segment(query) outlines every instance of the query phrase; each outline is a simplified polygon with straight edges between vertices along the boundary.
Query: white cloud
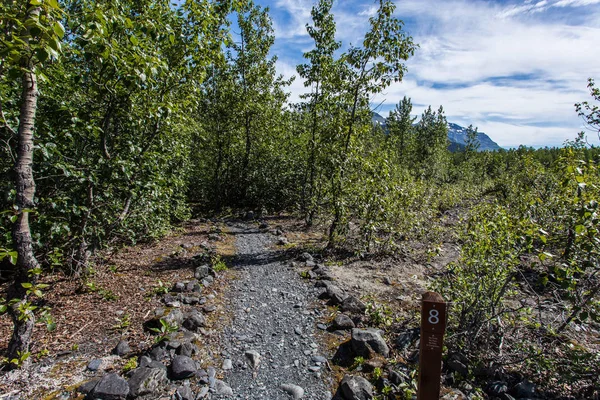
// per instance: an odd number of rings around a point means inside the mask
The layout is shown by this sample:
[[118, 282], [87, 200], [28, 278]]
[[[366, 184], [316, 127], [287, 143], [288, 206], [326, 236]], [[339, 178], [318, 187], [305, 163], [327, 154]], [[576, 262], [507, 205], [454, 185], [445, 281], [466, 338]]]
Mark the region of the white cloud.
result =
[[566, 6], [575, 7], [584, 6], [596, 4], [600, 4], [600, 0], [561, 0], [553, 4], [553, 6], [560, 7], [568, 7]]
[[[572, 139], [582, 128], [581, 122], [574, 112], [573, 103], [589, 99], [585, 81], [590, 77], [600, 78], [600, 54], [597, 50], [600, 26], [600, 0], [528, 0], [512, 5], [470, 0], [397, 0], [397, 15], [408, 22], [409, 31], [420, 46], [416, 54], [407, 64], [409, 71], [403, 83], [392, 87], [372, 102], [376, 105], [385, 100], [384, 108], [389, 109], [405, 95], [412, 98], [414, 104], [444, 105], [449, 121], [477, 125], [503, 146], [526, 145], [560, 145], [567, 139]], [[275, 6], [289, 13], [292, 22], [277, 28], [278, 48], [287, 47], [285, 62], [278, 62], [278, 70], [285, 74], [295, 74], [295, 64], [301, 62], [301, 51], [294, 52], [293, 48], [305, 49], [313, 44], [306, 34], [305, 25], [310, 22], [310, 11], [313, 2], [306, 0], [278, 0]], [[345, 44], [358, 44], [368, 27], [368, 18], [375, 10], [373, 6], [357, 0], [343, 0], [335, 3], [333, 11], [337, 24], [337, 37]], [[291, 89], [293, 101], [299, 98], [299, 94], [308, 91], [297, 78]], [[421, 113], [423, 107], [415, 107], [415, 112]]]

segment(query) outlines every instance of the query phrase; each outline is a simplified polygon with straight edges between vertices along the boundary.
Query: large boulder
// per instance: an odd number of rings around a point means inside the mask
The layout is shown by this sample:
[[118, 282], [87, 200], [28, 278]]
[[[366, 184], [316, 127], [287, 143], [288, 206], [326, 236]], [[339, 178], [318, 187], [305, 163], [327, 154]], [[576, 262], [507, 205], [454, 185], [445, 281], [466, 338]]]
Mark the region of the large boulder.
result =
[[373, 399], [373, 388], [370, 382], [363, 377], [359, 376], [346, 375], [343, 379], [340, 385], [340, 389], [345, 400], [368, 400]]
[[372, 328], [368, 328], [364, 329], [354, 328], [351, 334], [351, 346], [353, 351], [357, 356], [361, 356], [366, 358], [370, 358], [376, 354], [379, 354], [385, 357], [389, 356], [389, 349], [381, 334], [380, 330]]

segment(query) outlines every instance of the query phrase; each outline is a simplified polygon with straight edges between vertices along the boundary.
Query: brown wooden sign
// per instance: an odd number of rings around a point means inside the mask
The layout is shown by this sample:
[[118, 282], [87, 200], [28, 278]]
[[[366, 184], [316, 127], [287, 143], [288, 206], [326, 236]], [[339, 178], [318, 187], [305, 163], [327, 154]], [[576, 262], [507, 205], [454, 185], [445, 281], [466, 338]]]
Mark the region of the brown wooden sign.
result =
[[418, 389], [417, 400], [438, 400], [440, 393], [440, 386], [442, 359], [443, 339], [446, 327], [446, 318], [447, 304], [439, 293], [427, 292], [422, 295], [421, 326], [419, 362]]

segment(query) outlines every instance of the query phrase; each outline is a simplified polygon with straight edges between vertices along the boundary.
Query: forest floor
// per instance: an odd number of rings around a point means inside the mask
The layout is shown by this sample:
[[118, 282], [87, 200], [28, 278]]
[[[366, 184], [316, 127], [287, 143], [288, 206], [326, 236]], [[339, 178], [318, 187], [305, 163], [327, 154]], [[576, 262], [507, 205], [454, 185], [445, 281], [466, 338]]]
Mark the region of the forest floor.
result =
[[[229, 268], [218, 273], [214, 283], [203, 290], [201, 305], [180, 305], [183, 312], [196, 308], [203, 310], [207, 319], [206, 326], [198, 334], [199, 353], [194, 357], [199, 367], [216, 370], [216, 375], [230, 386], [237, 398], [256, 399], [290, 399], [281, 386], [288, 384], [287, 393], [301, 387], [307, 399], [330, 399], [345, 369], [329, 363], [341, 344], [349, 340], [349, 332], [326, 330], [339, 311], [317, 299], [320, 290], [305, 277], [310, 268], [308, 263], [296, 262], [299, 255], [307, 252], [315, 255], [315, 261], [324, 263], [336, 285], [346, 292], [361, 298], [367, 305], [367, 316], [356, 322], [362, 327], [375, 321], [384, 325], [388, 315], [404, 322], [401, 331], [418, 327], [418, 307], [421, 293], [426, 290], [428, 279], [458, 255], [458, 249], [450, 244], [443, 245], [439, 256], [430, 262], [425, 249], [412, 251], [410, 256], [364, 260], [354, 257], [343, 259], [325, 259], [319, 257], [326, 240], [318, 227], [307, 231], [299, 221], [286, 217], [272, 217], [260, 222], [189, 221], [168, 236], [153, 243], [136, 245], [100, 254], [91, 276], [84, 282], [58, 274], [48, 275], [43, 282], [51, 285], [45, 296], [45, 304], [50, 308], [57, 327], [49, 333], [44, 324], [37, 324], [32, 346], [32, 366], [0, 375], [0, 399], [60, 399], [77, 398], [73, 390], [80, 383], [111, 372], [122, 374], [134, 358], [153, 345], [153, 338], [144, 328], [144, 322], [163, 306], [164, 295], [176, 282], [193, 280], [194, 276], [195, 256], [212, 247]], [[6, 348], [10, 332], [10, 321], [6, 315], [0, 318], [0, 351]], [[126, 340], [132, 349], [126, 357], [113, 356], [112, 351], [120, 340]], [[392, 353], [398, 363], [409, 358], [416, 348], [410, 348]], [[162, 392], [167, 400], [178, 389], [173, 383]], [[258, 364], [248, 363], [249, 352], [261, 355]], [[102, 365], [95, 371], [89, 370], [89, 362], [100, 359]], [[190, 386], [195, 392], [202, 393], [201, 385], [192, 381]], [[390, 343], [399, 338], [387, 337]]]

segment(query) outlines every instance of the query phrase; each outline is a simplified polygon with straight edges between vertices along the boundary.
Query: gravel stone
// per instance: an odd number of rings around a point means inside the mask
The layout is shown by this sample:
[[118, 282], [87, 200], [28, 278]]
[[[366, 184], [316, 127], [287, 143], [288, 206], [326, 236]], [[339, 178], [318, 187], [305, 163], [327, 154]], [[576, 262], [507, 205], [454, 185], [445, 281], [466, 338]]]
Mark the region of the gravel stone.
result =
[[[311, 357], [319, 351], [309, 345], [315, 341], [316, 324], [325, 316], [321, 310], [307, 309], [306, 305], [314, 302], [320, 290], [299, 275], [296, 269], [288, 267], [291, 260], [282, 259], [280, 248], [275, 247], [278, 237], [258, 230], [256, 224], [250, 225], [242, 222], [228, 223], [228, 231], [234, 234], [236, 239], [237, 255], [231, 262], [231, 268], [237, 270], [238, 278], [229, 284], [227, 297], [231, 299], [232, 320], [230, 326], [225, 328], [221, 343], [220, 354], [229, 356], [236, 367], [226, 372], [226, 381], [237, 399], [274, 399], [297, 398], [282, 388], [282, 384], [297, 386], [304, 389], [303, 400], [331, 400], [325, 381], [316, 373], [310, 372], [307, 367], [312, 366]], [[218, 383], [216, 379], [212, 390], [214, 397]], [[252, 359], [260, 355], [260, 361], [253, 364]], [[257, 353], [248, 357], [251, 351]]]
[[233, 395], [233, 391], [231, 387], [224, 382], [220, 380], [216, 379], [214, 383], [214, 390], [217, 395], [226, 396], [231, 396]]
[[301, 399], [304, 395], [304, 390], [302, 387], [292, 384], [283, 384], [279, 387], [291, 396], [294, 400]]

